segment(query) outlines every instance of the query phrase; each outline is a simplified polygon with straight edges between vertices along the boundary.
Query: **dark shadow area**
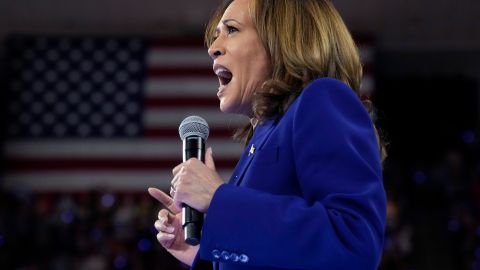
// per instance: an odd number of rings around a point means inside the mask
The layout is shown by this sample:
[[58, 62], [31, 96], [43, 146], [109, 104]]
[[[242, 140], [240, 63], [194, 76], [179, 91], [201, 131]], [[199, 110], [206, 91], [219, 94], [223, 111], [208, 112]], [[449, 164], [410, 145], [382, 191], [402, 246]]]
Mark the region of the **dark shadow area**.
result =
[[[377, 77], [377, 92], [374, 100], [379, 112], [379, 122], [389, 142], [389, 157], [385, 164], [384, 177], [389, 201], [387, 235], [381, 269], [479, 269], [480, 228], [479, 216], [480, 188], [480, 162], [478, 138], [478, 85], [475, 79], [460, 73], [442, 73], [409, 71], [409, 66], [390, 68], [386, 61], [381, 63]], [[428, 70], [428, 64], [420, 69]]]

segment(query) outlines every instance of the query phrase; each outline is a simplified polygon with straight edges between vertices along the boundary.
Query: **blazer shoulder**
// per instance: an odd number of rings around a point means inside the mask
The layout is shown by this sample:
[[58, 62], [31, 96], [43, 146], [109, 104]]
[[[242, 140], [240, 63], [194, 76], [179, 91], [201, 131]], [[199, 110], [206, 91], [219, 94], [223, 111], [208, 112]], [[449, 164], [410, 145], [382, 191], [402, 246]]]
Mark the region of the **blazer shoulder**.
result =
[[339, 112], [343, 110], [354, 110], [362, 114], [369, 115], [358, 96], [352, 88], [342, 81], [332, 78], [325, 77], [313, 81], [303, 89], [303, 91], [292, 105], [294, 112], [301, 107], [308, 110], [320, 111], [327, 110], [331, 110]]
[[350, 97], [360, 101], [353, 89], [344, 82], [333, 78], [326, 77], [320, 78], [313, 81], [305, 87], [300, 96], [301, 97], [310, 99], [313, 98], [313, 99], [325, 97], [326, 95], [331, 96], [337, 96]]

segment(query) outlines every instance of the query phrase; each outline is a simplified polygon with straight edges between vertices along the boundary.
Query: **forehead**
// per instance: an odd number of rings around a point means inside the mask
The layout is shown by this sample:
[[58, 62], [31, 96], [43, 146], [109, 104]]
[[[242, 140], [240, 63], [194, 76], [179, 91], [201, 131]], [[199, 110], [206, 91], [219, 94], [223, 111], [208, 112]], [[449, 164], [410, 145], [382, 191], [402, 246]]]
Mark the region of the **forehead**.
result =
[[249, 9], [249, 7], [251, 0], [234, 0], [228, 7], [225, 11], [222, 17], [221, 21], [229, 19], [234, 19], [242, 23], [246, 23], [250, 18]]

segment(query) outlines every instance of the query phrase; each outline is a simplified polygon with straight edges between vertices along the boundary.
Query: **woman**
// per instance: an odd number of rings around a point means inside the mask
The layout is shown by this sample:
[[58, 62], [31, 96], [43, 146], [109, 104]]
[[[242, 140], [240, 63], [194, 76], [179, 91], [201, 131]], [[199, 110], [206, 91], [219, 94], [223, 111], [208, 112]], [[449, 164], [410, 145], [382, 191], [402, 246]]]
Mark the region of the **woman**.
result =
[[[159, 232], [157, 237], [162, 246], [181, 261], [199, 270], [207, 266], [220, 269], [376, 269], [381, 255], [385, 222], [385, 194], [382, 183], [381, 159], [382, 147], [367, 110], [359, 98], [361, 67], [357, 50], [347, 29], [329, 0], [235, 0], [225, 2], [213, 17], [206, 31], [206, 40], [220, 86], [217, 94], [222, 112], [245, 114], [252, 119], [251, 124], [236, 135], [246, 140], [246, 149], [227, 184], [223, 182], [215, 170], [211, 149], [207, 150], [205, 164], [193, 158], [173, 169], [171, 197], [157, 189], [150, 188], [149, 193], [168, 208], [160, 211], [155, 226]], [[179, 207], [182, 202], [206, 214], [199, 247], [184, 244]]]

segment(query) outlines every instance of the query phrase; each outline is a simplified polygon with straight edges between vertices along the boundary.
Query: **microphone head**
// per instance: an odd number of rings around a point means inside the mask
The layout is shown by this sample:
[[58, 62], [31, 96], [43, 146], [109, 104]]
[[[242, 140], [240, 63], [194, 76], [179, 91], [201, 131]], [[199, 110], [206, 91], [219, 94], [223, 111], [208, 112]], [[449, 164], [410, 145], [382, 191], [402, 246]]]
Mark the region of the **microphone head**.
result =
[[179, 133], [181, 140], [183, 140], [188, 137], [191, 136], [196, 136], [200, 137], [206, 141], [209, 135], [209, 127], [207, 123], [202, 117], [196, 116], [187, 116], [181, 123], [179, 127]]

